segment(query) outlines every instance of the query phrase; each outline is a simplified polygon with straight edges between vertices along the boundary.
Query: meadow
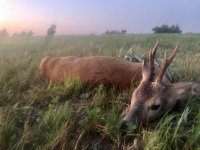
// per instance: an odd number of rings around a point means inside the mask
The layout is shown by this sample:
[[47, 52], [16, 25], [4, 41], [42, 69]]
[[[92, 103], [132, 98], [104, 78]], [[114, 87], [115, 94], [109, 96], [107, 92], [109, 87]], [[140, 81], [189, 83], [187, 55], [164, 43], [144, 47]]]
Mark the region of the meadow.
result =
[[179, 41], [180, 45], [176, 58], [170, 67], [176, 82], [183, 81], [200, 81], [200, 34], [140, 34], [138, 35], [107, 35], [63, 36], [56, 36], [51, 38], [43, 37], [20, 37], [0, 38], [0, 149], [4, 150], [59, 149], [141, 149], [149, 150], [194, 149], [200, 150], [200, 98], [192, 98], [185, 104], [180, 106], [175, 110], [156, 121], [145, 126], [137, 128], [134, 125], [129, 127], [126, 132], [120, 130], [119, 123], [121, 114], [130, 102], [131, 95], [134, 90], [134, 87], [124, 90], [115, 89], [114, 87], [110, 89], [106, 89], [101, 85], [92, 89], [84, 86], [79, 80], [69, 81], [65, 81], [63, 84], [57, 85], [41, 80], [38, 67], [42, 58], [46, 56], [67, 56], [72, 55], [81, 56], [102, 55], [118, 57], [124, 57], [125, 53], [132, 47], [133, 55], [143, 54], [147, 57], [149, 50], [159, 38], [160, 44], [158, 51], [158, 62], [162, 62], [163, 55], [165, 50], [169, 54]]

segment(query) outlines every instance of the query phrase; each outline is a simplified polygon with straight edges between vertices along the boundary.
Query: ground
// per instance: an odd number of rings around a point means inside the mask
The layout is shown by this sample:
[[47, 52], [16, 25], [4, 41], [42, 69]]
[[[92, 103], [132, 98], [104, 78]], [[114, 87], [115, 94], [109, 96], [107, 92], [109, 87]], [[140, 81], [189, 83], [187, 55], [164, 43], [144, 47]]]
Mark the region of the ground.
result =
[[[134, 54], [143, 54], [147, 56], [149, 49], [153, 46], [157, 39], [161, 40], [158, 52], [159, 58], [163, 58], [165, 49], [169, 54], [175, 46], [177, 42], [180, 42], [180, 47], [177, 53], [177, 57], [171, 66], [171, 69], [174, 74], [175, 82], [184, 81], [200, 81], [200, 34], [149, 34], [145, 35], [103, 35], [97, 36], [93, 35], [85, 36], [56, 36], [51, 38], [43, 37], [13, 37], [0, 39], [0, 149], [85, 149], [171, 149], [200, 149], [200, 98], [194, 98], [189, 100], [187, 104], [181, 105], [178, 109], [154, 122], [145, 126], [137, 128], [131, 125], [126, 132], [122, 132], [119, 127], [120, 116], [124, 109], [130, 101], [131, 94], [135, 87], [124, 90], [114, 89], [105, 89], [102, 85], [92, 89], [82, 85], [80, 81], [76, 80], [72, 82], [67, 81], [63, 84], [59, 85], [55, 85], [44, 81], [40, 79], [38, 67], [42, 58], [46, 56], [65, 56], [74, 55], [79, 56], [98, 55], [102, 55], [118, 57], [123, 57], [127, 50], [132, 49]], [[158, 58], [158, 62], [163, 61]]]

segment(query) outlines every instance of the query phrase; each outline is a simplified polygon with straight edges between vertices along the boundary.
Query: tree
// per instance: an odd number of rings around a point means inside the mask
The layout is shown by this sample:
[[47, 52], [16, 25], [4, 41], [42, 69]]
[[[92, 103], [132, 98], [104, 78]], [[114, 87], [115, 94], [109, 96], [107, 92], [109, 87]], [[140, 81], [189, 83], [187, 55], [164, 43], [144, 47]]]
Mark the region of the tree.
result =
[[9, 35], [7, 31], [7, 29], [4, 29], [0, 31], [0, 37], [8, 37]]
[[54, 36], [56, 32], [56, 25], [52, 25], [48, 28], [47, 32], [47, 36]]
[[119, 31], [115, 30], [110, 30], [112, 31], [107, 30], [105, 33], [106, 35], [119, 34], [126, 34], [127, 32], [128, 31], [124, 29]]
[[30, 37], [32, 37], [34, 35], [33, 31], [29, 30], [31, 31], [28, 31], [27, 35]]
[[24, 31], [23, 31], [20, 33], [13, 33], [13, 35], [11, 36], [16, 37], [21, 37], [19, 36], [24, 37], [32, 37], [34, 33], [30, 30], [28, 32]]
[[14, 33], [13, 32], [12, 37], [18, 37], [19, 35], [19, 33]]
[[22, 36], [22, 37], [27, 35], [28, 34], [24, 31], [23, 31], [18, 35]]
[[123, 29], [125, 30], [121, 30], [120, 34], [126, 34], [127, 32], [127, 30]]
[[163, 25], [160, 27], [155, 27], [151, 30], [155, 33], [182, 33], [182, 32], [178, 24], [176, 25], [170, 25], [172, 26], [167, 25]]

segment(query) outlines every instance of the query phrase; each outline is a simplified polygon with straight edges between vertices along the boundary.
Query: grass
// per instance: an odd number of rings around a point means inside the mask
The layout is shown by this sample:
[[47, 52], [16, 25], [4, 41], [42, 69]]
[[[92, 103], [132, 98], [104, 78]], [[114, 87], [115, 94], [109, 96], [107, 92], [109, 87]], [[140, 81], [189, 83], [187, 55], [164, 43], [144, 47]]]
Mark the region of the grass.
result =
[[46, 56], [61, 56], [72, 55], [83, 56], [94, 55], [123, 56], [128, 49], [132, 48], [134, 54], [143, 54], [147, 55], [149, 50], [158, 38], [160, 41], [160, 46], [158, 52], [160, 63], [165, 49], [169, 54], [175, 46], [177, 42], [180, 42], [180, 48], [174, 63], [171, 65], [176, 81], [200, 81], [200, 34], [142, 34], [140, 35], [111, 35], [107, 36], [103, 35], [99, 36], [92, 35], [88, 36], [57, 36], [52, 39], [48, 39], [45, 37], [14, 38], [0, 39], [0, 149], [18, 150], [27, 149], [134, 149], [192, 149], [200, 149], [200, 103], [198, 98], [190, 100], [189, 103], [181, 106], [180, 110], [164, 116], [159, 120], [136, 130], [132, 125], [127, 133], [121, 133], [119, 129], [119, 123], [122, 112], [129, 102], [133, 88], [120, 91], [114, 88], [110, 89], [106, 89], [101, 85], [92, 89], [93, 88], [84, 87], [79, 80], [67, 81], [63, 84], [59, 85], [55, 85], [41, 80], [39, 74], [38, 67], [41, 59]]

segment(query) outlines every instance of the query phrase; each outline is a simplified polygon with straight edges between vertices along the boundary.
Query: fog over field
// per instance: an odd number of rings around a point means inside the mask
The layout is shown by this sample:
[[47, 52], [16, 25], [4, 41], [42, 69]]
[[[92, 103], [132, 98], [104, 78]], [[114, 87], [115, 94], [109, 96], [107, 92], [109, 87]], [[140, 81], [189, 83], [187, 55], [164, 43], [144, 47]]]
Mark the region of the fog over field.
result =
[[[163, 1], [155, 0], [151, 1], [139, 0], [132, 1], [128, 0], [87, 0], [83, 1], [79, 0], [67, 1], [61, 0], [53, 1], [7, 0], [0, 0], [0, 150], [20, 150], [51, 149], [55, 150], [68, 149], [142, 149], [147, 150], [200, 149], [200, 97], [190, 97], [183, 103], [178, 103], [174, 109], [155, 120], [144, 125], [133, 123], [127, 124], [126, 128], [121, 127], [122, 115], [128, 107], [133, 93], [139, 84], [135, 82], [125, 89], [121, 89], [114, 86], [108, 88], [101, 84], [96, 86], [86, 85], [79, 79], [67, 80], [56, 84], [43, 78], [39, 69], [40, 62], [45, 56], [53, 57], [74, 56], [83, 57], [108, 56], [118, 58], [125, 61], [142, 61], [149, 58], [149, 51], [159, 39], [160, 43], [157, 52], [155, 62], [158, 66], [162, 64], [165, 52], [169, 56], [178, 42], [180, 45], [175, 58], [166, 73], [173, 83], [184, 82], [200, 82], [200, 24], [199, 19], [200, 9], [200, 1], [192, 0], [174, 0]], [[181, 92], [188, 94], [191, 88]]]
[[130, 33], [152, 33], [151, 29], [156, 26], [160, 26], [164, 24], [170, 25], [174, 24], [174, 25], [178, 24], [184, 32], [200, 32], [199, 26], [200, 26], [199, 18], [200, 10], [200, 2], [195, 0], [175, 0], [162, 1], [156, 0], [153, 1], [137, 0], [132, 1], [128, 0], [108, 0], [110, 1], [102, 0], [92, 0], [80, 1], [82, 0], [66, 1], [61, 0], [53, 1], [48, 1], [14, 0], [16, 1], [6, 0], [0, 0], [0, 30], [6, 28], [10, 34], [31, 30], [37, 35], [46, 35], [46, 29], [52, 24], [57, 25], [57, 34], [101, 34], [108, 30], [117, 30], [126, 29]]

